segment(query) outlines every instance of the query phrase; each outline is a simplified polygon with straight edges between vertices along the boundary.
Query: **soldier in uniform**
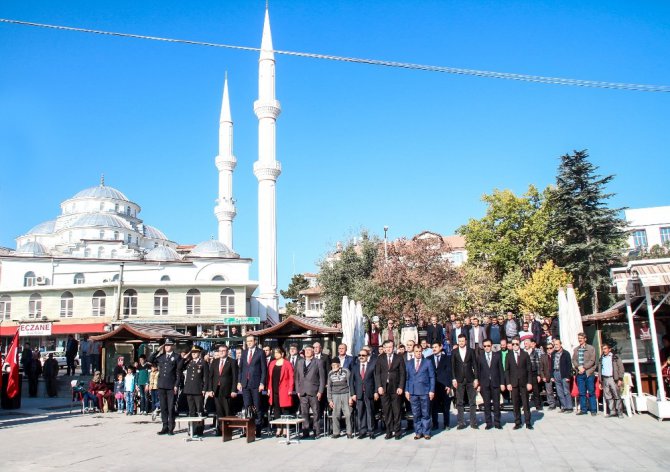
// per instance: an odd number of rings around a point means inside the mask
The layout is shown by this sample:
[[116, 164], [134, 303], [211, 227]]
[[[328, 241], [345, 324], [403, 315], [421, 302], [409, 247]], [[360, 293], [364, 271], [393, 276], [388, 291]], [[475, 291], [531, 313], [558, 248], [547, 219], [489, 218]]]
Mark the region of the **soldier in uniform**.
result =
[[182, 360], [180, 356], [174, 352], [174, 341], [168, 337], [164, 343], [157, 351], [152, 354], [150, 361], [153, 364], [158, 366], [159, 377], [158, 378], [158, 391], [161, 410], [162, 428], [157, 434], [162, 435], [166, 434], [173, 435], [175, 424], [175, 396], [177, 392], [181, 375], [182, 367]]
[[[185, 367], [186, 367], [183, 392], [186, 396], [190, 417], [199, 416], [204, 416], [204, 395], [207, 389], [209, 370], [209, 365], [205, 362], [201, 356], [202, 350], [200, 346], [194, 345], [185, 359]], [[202, 424], [196, 427], [195, 433], [200, 435], [203, 433], [196, 430], [202, 428]]]

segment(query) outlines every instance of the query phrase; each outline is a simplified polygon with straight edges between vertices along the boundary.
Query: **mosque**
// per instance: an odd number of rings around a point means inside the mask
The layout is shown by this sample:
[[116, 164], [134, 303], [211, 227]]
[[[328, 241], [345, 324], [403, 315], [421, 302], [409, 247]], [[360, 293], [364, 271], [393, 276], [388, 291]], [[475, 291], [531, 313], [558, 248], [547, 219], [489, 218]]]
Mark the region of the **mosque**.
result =
[[218, 221], [218, 239], [207, 240], [194, 246], [178, 245], [157, 228], [144, 222], [140, 217], [141, 207], [119, 190], [106, 185], [102, 177], [99, 186], [84, 189], [60, 204], [61, 214], [54, 219], [39, 224], [16, 239], [16, 250], [0, 250], [0, 334], [5, 344], [20, 325], [22, 335], [34, 336], [35, 344], [62, 346], [67, 335], [100, 334], [123, 322], [166, 325], [194, 335], [206, 334], [219, 327], [225, 331], [234, 326], [253, 329], [274, 324], [278, 319], [276, 228], [276, 182], [281, 172], [281, 165], [276, 159], [275, 141], [276, 121], [281, 109], [275, 95], [275, 64], [268, 11], [266, 7], [259, 63], [259, 96], [253, 105], [259, 124], [259, 156], [252, 169], [258, 181], [258, 267], [259, 281], [249, 280], [252, 259], [242, 257], [233, 250], [233, 221], [236, 215], [235, 201], [233, 197], [233, 175], [236, 165], [233, 149], [233, 123], [230, 108], [227, 78], [224, 85], [219, 134], [219, 152], [214, 161], [219, 174], [218, 197], [214, 212]]

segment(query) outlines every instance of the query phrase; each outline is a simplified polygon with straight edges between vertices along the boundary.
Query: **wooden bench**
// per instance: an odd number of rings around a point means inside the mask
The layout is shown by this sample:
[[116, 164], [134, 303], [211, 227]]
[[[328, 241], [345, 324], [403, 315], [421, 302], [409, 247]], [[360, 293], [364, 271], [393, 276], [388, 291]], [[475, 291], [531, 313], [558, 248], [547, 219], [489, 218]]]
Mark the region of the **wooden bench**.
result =
[[256, 428], [255, 419], [251, 418], [242, 418], [235, 416], [219, 417], [219, 426], [222, 431], [223, 443], [232, 440], [232, 430], [236, 428], [242, 428], [246, 433], [246, 437], [247, 443], [254, 442], [256, 435]]

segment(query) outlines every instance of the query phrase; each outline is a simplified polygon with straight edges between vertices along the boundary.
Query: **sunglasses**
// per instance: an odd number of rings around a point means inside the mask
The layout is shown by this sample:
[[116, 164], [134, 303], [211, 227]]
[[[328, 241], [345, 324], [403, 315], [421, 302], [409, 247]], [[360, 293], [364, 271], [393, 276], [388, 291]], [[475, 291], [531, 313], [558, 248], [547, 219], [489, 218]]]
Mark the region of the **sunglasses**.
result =
[[513, 346], [517, 346], [521, 344], [518, 343], [512, 343]]
[[487, 347], [491, 347], [493, 346], [489, 344], [485, 344], [482, 346], [486, 348]]
[[367, 355], [360, 354], [358, 357], [361, 358], [367, 357]]

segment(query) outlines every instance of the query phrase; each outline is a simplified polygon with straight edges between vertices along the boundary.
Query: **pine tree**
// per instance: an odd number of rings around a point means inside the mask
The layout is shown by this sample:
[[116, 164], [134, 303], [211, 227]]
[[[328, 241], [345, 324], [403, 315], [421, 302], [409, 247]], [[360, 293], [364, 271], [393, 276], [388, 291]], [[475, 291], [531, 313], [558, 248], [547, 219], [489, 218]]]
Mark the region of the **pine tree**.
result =
[[287, 300], [286, 307], [286, 317], [302, 313], [302, 298], [299, 293], [300, 291], [309, 287], [309, 281], [305, 278], [303, 274], [298, 274], [293, 276], [291, 282], [285, 291], [280, 289], [280, 294]]
[[552, 246], [556, 263], [571, 273], [578, 289], [585, 297], [583, 309], [588, 313], [597, 313], [600, 309], [599, 296], [598, 291], [606, 288], [609, 284], [609, 268], [621, 258], [622, 250], [625, 246], [625, 221], [618, 216], [622, 210], [608, 208], [606, 202], [614, 195], [605, 192], [605, 187], [614, 179], [613, 175], [603, 177], [596, 174], [598, 167], [589, 162], [587, 149], [562, 156], [556, 180], [556, 187], [550, 194], [550, 217], [549, 226], [558, 239]]

